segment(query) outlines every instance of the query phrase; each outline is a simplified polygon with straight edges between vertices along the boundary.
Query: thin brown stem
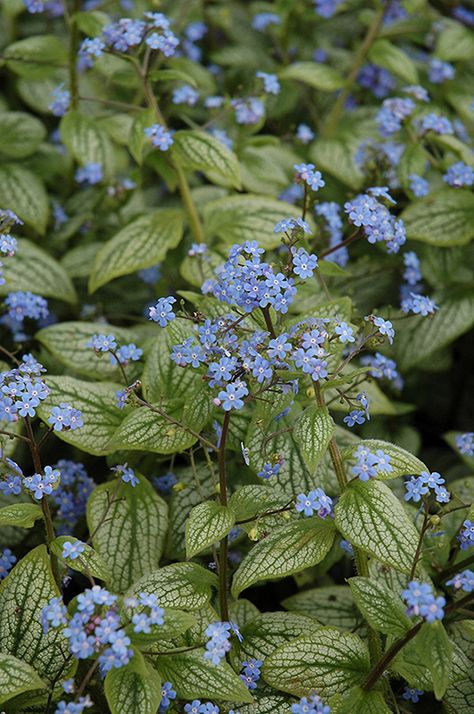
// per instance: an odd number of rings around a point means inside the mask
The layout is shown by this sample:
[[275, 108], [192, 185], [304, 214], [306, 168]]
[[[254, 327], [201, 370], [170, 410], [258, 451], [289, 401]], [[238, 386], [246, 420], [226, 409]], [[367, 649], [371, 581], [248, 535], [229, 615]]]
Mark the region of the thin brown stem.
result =
[[346, 247], [357, 240], [358, 237], [360, 237], [360, 230], [358, 227], [357, 230], [347, 238], [336, 245], [320, 253], [318, 257], [321, 259], [323, 259], [327, 256], [335, 252], [341, 248]]
[[264, 308], [261, 308], [265, 321], [268, 330], [272, 338], [274, 339], [276, 338], [276, 334], [271, 317], [270, 313], [270, 309], [268, 306]]
[[79, 687], [76, 692], [75, 699], [78, 700], [84, 693], [86, 688], [91, 680], [95, 672], [99, 665], [99, 661], [97, 658], [94, 662], [84, 677]]
[[10, 438], [16, 438], [24, 441], [28, 443], [30, 442], [30, 441], [29, 437], [26, 437], [20, 434], [16, 434], [16, 433], [8, 431], [9, 430], [0, 430], [0, 435], [2, 435], [6, 436]]
[[254, 516], [238, 521], [236, 521], [236, 525], [239, 525], [251, 522], [255, 520], [267, 517], [271, 515], [275, 515], [281, 513], [289, 511], [291, 509], [293, 502], [293, 498], [290, 502], [283, 507], [265, 512], [261, 514], [255, 514]]

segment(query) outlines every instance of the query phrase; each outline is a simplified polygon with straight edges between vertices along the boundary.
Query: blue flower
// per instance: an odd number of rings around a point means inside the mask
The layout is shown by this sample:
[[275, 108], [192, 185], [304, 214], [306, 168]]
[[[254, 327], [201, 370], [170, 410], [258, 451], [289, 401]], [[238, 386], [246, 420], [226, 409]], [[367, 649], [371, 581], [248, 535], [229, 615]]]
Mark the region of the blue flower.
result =
[[465, 570], [455, 575], [452, 579], [446, 581], [446, 586], [453, 586], [457, 590], [461, 590], [467, 593], [474, 592], [474, 572], [470, 570]]
[[112, 467], [111, 470], [118, 475], [120, 475], [121, 479], [124, 483], [130, 483], [133, 488], [140, 482], [134, 471], [125, 463]]
[[61, 431], [74, 430], [83, 426], [82, 413], [67, 403], [61, 402], [59, 406], [54, 406], [51, 411], [48, 421], [56, 432]]
[[292, 256], [293, 272], [303, 280], [313, 276], [313, 273], [318, 264], [318, 260], [317, 256], [308, 254], [302, 247], [297, 250], [293, 249], [292, 252]]
[[428, 181], [422, 177], [413, 173], [409, 175], [409, 184], [410, 188], [416, 197], [423, 197], [428, 195], [430, 189]]
[[280, 16], [275, 13], [267, 12], [262, 12], [255, 15], [252, 21], [252, 28], [258, 31], [263, 31], [269, 26], [273, 24], [276, 25], [281, 25], [281, 20]]
[[0, 481], [0, 491], [5, 495], [19, 495], [21, 492], [21, 478], [18, 476], [12, 474], [8, 474], [5, 481]]
[[69, 541], [65, 541], [63, 545], [62, 553], [61, 554], [62, 558], [68, 558], [71, 560], [75, 560], [84, 552], [85, 548], [85, 544], [79, 541], [73, 542]]
[[261, 71], [257, 71], [256, 76], [257, 78], [262, 79], [264, 85], [264, 89], [266, 93], [277, 95], [280, 91], [280, 84], [276, 75], [274, 74], [269, 74]]
[[164, 298], [160, 298], [155, 305], [149, 308], [149, 319], [158, 323], [161, 327], [165, 327], [168, 323], [175, 319], [175, 314], [173, 313], [172, 306], [177, 300], [171, 296]]
[[325, 182], [322, 178], [322, 173], [316, 170], [314, 164], [307, 164], [303, 163], [301, 164], [295, 164], [294, 167], [296, 174], [295, 179], [297, 183], [300, 182], [305, 183], [311, 190], [316, 191], [325, 186]]
[[403, 694], [402, 693], [402, 698], [413, 703], [418, 703], [420, 696], [424, 694], [424, 691], [415, 688], [411, 688], [407, 686], [405, 686]]
[[455, 68], [449, 63], [436, 58], [431, 58], [429, 64], [429, 74], [428, 72], [429, 81], [435, 84], [441, 84], [448, 80], [454, 79], [455, 74]]
[[103, 179], [103, 171], [102, 164], [97, 162], [89, 162], [82, 167], [78, 168], [75, 174], [75, 178], [78, 183], [82, 183], [90, 185], [94, 185], [100, 183]]
[[279, 463], [273, 464], [269, 463], [265, 463], [261, 471], [257, 472], [257, 476], [264, 479], [268, 479], [279, 474], [281, 466]]
[[168, 150], [174, 142], [172, 137], [173, 131], [167, 129], [163, 126], [159, 124], [153, 124], [153, 125], [144, 129], [145, 135], [150, 139], [152, 144], [155, 148], [159, 148], [163, 152]]
[[4, 548], [0, 555], [0, 581], [4, 579], [7, 575], [17, 560], [17, 559], [9, 548]]
[[461, 550], [466, 550], [471, 547], [474, 547], [474, 521], [466, 519], [464, 520], [462, 528], [459, 533], [458, 538], [460, 545]]
[[199, 98], [199, 92], [190, 85], [188, 84], [183, 84], [173, 90], [172, 97], [172, 102], [177, 105], [184, 104], [193, 107], [197, 102]]
[[64, 85], [62, 83], [52, 90], [51, 95], [53, 100], [48, 107], [52, 113], [56, 116], [60, 117], [64, 115], [67, 111], [69, 107], [70, 103], [70, 92], [64, 89]]
[[412, 581], [408, 583], [407, 589], [402, 592], [402, 597], [408, 605], [407, 615], [419, 615], [428, 622], [432, 623], [436, 620], [442, 620], [444, 616], [444, 608], [446, 601], [444, 597], [435, 597], [431, 586], [427, 583], [420, 583], [417, 581]]
[[356, 423], [360, 425], [364, 423], [366, 418], [364, 412], [360, 410], [352, 410], [348, 415], [343, 418], [344, 423], [345, 423], [350, 427], [354, 427]]
[[443, 180], [451, 186], [455, 188], [466, 187], [464, 186], [471, 187], [474, 183], [474, 169], [466, 164], [462, 160], [449, 167], [447, 171], [443, 176]]
[[298, 125], [296, 133], [296, 138], [302, 143], [306, 145], [314, 139], [315, 134], [308, 125], [302, 123]]
[[295, 508], [296, 508], [297, 512], [302, 513], [307, 517], [311, 516], [316, 512], [319, 517], [324, 518], [328, 516], [332, 512], [333, 502], [331, 498], [320, 488], [311, 491], [306, 495], [302, 493], [297, 496]]
[[402, 300], [401, 307], [402, 311], [405, 313], [413, 312], [415, 314], [424, 316], [433, 315], [438, 308], [435, 302], [430, 298], [410, 291], [410, 296]]
[[275, 233], [286, 232], [290, 232], [299, 228], [303, 230], [304, 233], [311, 234], [312, 232], [310, 227], [308, 223], [301, 218], [287, 218], [280, 221], [275, 225], [274, 230]]
[[455, 442], [456, 446], [461, 454], [469, 456], [474, 456], [474, 432], [468, 432], [466, 433], [457, 435], [455, 438]]
[[218, 397], [221, 403], [222, 408], [226, 411], [229, 411], [233, 409], [241, 409], [244, 405], [243, 397], [247, 396], [249, 392], [247, 388], [243, 382], [237, 382], [235, 383], [231, 383], [226, 386], [225, 390], [219, 392]]
[[352, 343], [356, 340], [353, 334], [353, 328], [345, 322], [340, 322], [335, 328], [335, 332], [339, 337], [339, 341], [342, 343]]

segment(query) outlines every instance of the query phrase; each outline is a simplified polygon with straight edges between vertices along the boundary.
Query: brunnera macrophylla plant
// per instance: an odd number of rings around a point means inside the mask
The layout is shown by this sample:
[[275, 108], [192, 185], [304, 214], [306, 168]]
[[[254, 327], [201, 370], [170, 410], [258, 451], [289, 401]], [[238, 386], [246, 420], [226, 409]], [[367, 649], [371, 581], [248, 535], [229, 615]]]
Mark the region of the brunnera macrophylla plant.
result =
[[473, 709], [474, 594], [474, 437], [469, 392], [474, 314], [473, 12], [467, 6], [421, 0], [362, 3], [357, 0], [165, 2], [155, 3], [5, 0], [1, 6], [0, 199], [0, 707], [9, 714], [107, 714], [385, 714], [417, 711], [469, 714]]

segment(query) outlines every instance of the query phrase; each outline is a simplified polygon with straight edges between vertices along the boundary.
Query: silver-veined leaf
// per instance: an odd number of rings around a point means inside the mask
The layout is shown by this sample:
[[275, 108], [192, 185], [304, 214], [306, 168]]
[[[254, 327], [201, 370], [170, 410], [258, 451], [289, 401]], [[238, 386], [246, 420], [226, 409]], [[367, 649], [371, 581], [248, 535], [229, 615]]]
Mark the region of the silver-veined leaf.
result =
[[2, 197], [2, 203], [15, 213], [27, 224], [42, 236], [45, 232], [49, 216], [49, 203], [46, 191], [43, 183], [32, 171], [17, 164], [1, 164], [0, 169], [0, 182]]
[[333, 435], [335, 427], [334, 422], [326, 407], [310, 406], [301, 413], [297, 418], [294, 425], [293, 436], [309, 469], [313, 470], [318, 462], [325, 452]]
[[210, 546], [223, 538], [229, 533], [235, 522], [235, 515], [231, 508], [221, 505], [214, 501], [207, 501], [194, 507], [191, 512], [186, 523], [186, 552], [187, 558], [191, 558], [210, 547]]
[[33, 527], [36, 521], [43, 517], [42, 509], [39, 505], [31, 503], [13, 503], [0, 508], [0, 527], [13, 526], [25, 528], [29, 528]]
[[41, 689], [46, 689], [46, 685], [40, 678], [33, 667], [21, 660], [9, 654], [0, 653], [0, 705], [4, 704], [13, 698], [20, 694]]
[[181, 608], [192, 611], [199, 610], [207, 605], [211, 598], [211, 587], [217, 587], [218, 581], [215, 574], [194, 563], [188, 562], [182, 562], [168, 565], [140, 578], [134, 585], [130, 592], [136, 594], [140, 592], [154, 593], [158, 596], [160, 605], [166, 608]]
[[241, 185], [240, 176], [240, 166], [236, 155], [217, 138], [203, 131], [191, 130], [182, 130], [174, 133], [172, 152], [175, 157], [185, 169], [195, 169], [204, 171], [213, 183], [221, 184], [239, 189]]
[[279, 76], [281, 80], [296, 80], [301, 82], [321, 91], [331, 92], [339, 89], [344, 85], [344, 80], [341, 74], [336, 70], [320, 63], [305, 61], [292, 64], [280, 71]]

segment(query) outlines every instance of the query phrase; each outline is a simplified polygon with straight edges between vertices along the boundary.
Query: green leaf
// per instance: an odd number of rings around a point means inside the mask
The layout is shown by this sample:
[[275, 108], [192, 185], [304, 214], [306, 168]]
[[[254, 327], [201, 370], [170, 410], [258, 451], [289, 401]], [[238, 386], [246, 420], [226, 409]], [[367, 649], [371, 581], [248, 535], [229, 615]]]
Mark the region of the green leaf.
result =
[[102, 129], [94, 119], [72, 110], [66, 113], [61, 120], [60, 125], [61, 139], [71, 155], [79, 164], [84, 165], [88, 163], [98, 163], [102, 164], [105, 178], [112, 179], [115, 172], [115, 160], [113, 146], [106, 131]]
[[472, 627], [472, 622], [466, 621], [450, 624], [450, 635], [455, 644], [456, 648], [455, 652], [461, 652], [461, 659], [453, 657], [453, 678], [454, 680], [447, 690], [443, 701], [449, 714], [471, 714], [474, 706], [474, 631]]
[[451, 135], [435, 135], [429, 138], [431, 142], [457, 154], [459, 158], [469, 165], [474, 166], [474, 156], [471, 147], [456, 137]]
[[172, 560], [184, 560], [186, 556], [185, 543], [185, 527], [186, 521], [193, 507], [215, 494], [215, 486], [206, 464], [196, 464], [196, 469], [188, 468], [175, 471], [181, 488], [172, 490], [169, 505], [169, 526], [166, 545], [166, 556]]
[[401, 216], [405, 223], [408, 238], [443, 247], [468, 244], [474, 237], [474, 196], [471, 191], [464, 189], [453, 189], [442, 189], [416, 201], [403, 211]]
[[452, 668], [453, 650], [453, 646], [441, 621], [436, 621], [433, 623], [425, 623], [416, 637], [416, 646], [421, 660], [426, 666], [430, 670], [436, 699], [441, 700], [443, 697], [449, 685]]
[[213, 183], [221, 184], [225, 186], [231, 186], [237, 189], [241, 188], [240, 170], [239, 163], [236, 155], [219, 140], [211, 135], [203, 131], [183, 130], [176, 132], [173, 136], [172, 154], [185, 169], [195, 169], [204, 171]]
[[183, 215], [180, 210], [170, 209], [160, 209], [150, 214], [141, 216], [129, 224], [107, 242], [98, 253], [93, 265], [89, 283], [89, 292], [94, 292], [101, 286], [118, 277], [132, 273], [160, 262], [164, 259], [168, 251], [178, 245], [182, 237], [183, 227]]
[[320, 629], [314, 633], [301, 637], [282, 646], [266, 659], [263, 666], [262, 675], [266, 682], [277, 689], [300, 697], [315, 689], [324, 700], [337, 693], [344, 693], [350, 686], [360, 684], [370, 669], [369, 653], [366, 645], [357, 635], [328, 627]]
[[[34, 336], [59, 362], [78, 374], [95, 379], [115, 379], [120, 380], [121, 376], [119, 367], [112, 365], [108, 354], [97, 355], [92, 347], [87, 345], [94, 334], [100, 334], [105, 332], [114, 336], [120, 345], [139, 342], [138, 334], [132, 330], [101, 323], [77, 322], [62, 322], [45, 327]], [[130, 372], [130, 368], [134, 369], [135, 365], [133, 363], [127, 366], [127, 373], [131, 383], [136, 376]]]
[[37, 80], [49, 76], [55, 72], [55, 68], [68, 63], [67, 50], [62, 41], [56, 35], [39, 35], [20, 40], [9, 45], [3, 52], [3, 58], [6, 62], [8, 68], [21, 77]]
[[442, 31], [437, 35], [436, 52], [436, 56], [445, 61], [451, 62], [456, 61], [468, 61], [474, 59], [474, 38], [472, 30], [455, 21], [444, 18]]
[[295, 521], [275, 530], [269, 535], [255, 545], [242, 562], [233, 576], [232, 593], [235, 598], [245, 589], [258, 582], [275, 578], [280, 578], [299, 572], [320, 562], [330, 550], [334, 537], [334, 528], [332, 523], [315, 517]]
[[351, 482], [340, 498], [335, 508], [336, 526], [347, 540], [353, 545], [370, 554], [382, 562], [402, 572], [410, 573], [418, 541], [418, 533], [398, 499], [386, 484], [375, 480], [367, 482], [357, 480]]
[[402, 636], [412, 627], [412, 621], [406, 616], [406, 608], [399, 597], [392, 592], [385, 584], [368, 577], [353, 577], [348, 580], [354, 599], [364, 617], [370, 626], [377, 631], [386, 634]]
[[171, 681], [179, 698], [191, 700], [197, 698], [221, 701], [252, 702], [253, 698], [239, 677], [227, 663], [223, 662], [217, 666], [204, 659], [204, 650], [197, 650], [191, 652], [157, 658], [157, 667], [164, 680]]
[[385, 702], [384, 695], [378, 691], [366, 691], [359, 687], [354, 687], [342, 695], [337, 695], [331, 699], [331, 714], [391, 714], [391, 710]]
[[116, 391], [121, 389], [121, 385], [109, 382], [88, 382], [65, 376], [48, 376], [46, 380], [50, 390], [50, 394], [37, 410], [39, 417], [49, 426], [48, 420], [52, 407], [64, 402], [74, 405], [82, 414], [84, 425], [76, 430], [55, 432], [56, 436], [66, 442], [83, 450], [92, 455], [103, 455], [113, 452], [114, 448], [110, 446], [110, 440], [124, 416], [124, 410], [120, 410], [116, 404]]
[[317, 168], [332, 175], [346, 185], [355, 190], [359, 189], [362, 183], [363, 177], [354, 160], [355, 147], [350, 141], [339, 139], [319, 139], [312, 143], [310, 150], [310, 156], [315, 161]]
[[325, 452], [333, 435], [335, 427], [334, 422], [326, 407], [311, 406], [299, 415], [296, 420], [294, 426], [293, 436], [301, 451], [303, 457], [309, 469], [313, 470], [318, 462]]
[[229, 505], [235, 514], [237, 520], [239, 521], [255, 517], [255, 519], [262, 516], [266, 512], [292, 505], [290, 504], [288, 495], [276, 485], [250, 484], [238, 488], [231, 496], [229, 501]]
[[149, 593], [156, 593], [159, 599], [160, 607], [181, 608], [188, 610], [199, 610], [208, 604], [211, 598], [211, 586], [217, 587], [218, 581], [216, 575], [195, 563], [187, 562], [182, 562], [169, 565], [144, 576], [135, 583], [129, 594], [135, 594], [143, 591]]
[[149, 140], [145, 134], [145, 128], [152, 126], [155, 122], [155, 114], [153, 110], [148, 108], [136, 113], [130, 130], [128, 147], [133, 157], [140, 165], [142, 164], [144, 147], [151, 145]]
[[418, 74], [415, 64], [406, 53], [386, 39], [378, 39], [372, 46], [369, 52], [368, 56], [371, 62], [388, 70], [409, 84], [418, 84], [419, 81]]
[[399, 180], [402, 186], [406, 189], [410, 189], [410, 177], [412, 174], [423, 175], [425, 171], [428, 159], [428, 155], [422, 144], [418, 144], [406, 147], [401, 157], [397, 170]]
[[251, 704], [242, 706], [239, 706], [239, 714], [288, 714], [288, 701], [286, 697], [278, 696], [264, 696], [255, 701]]
[[0, 653], [12, 655], [32, 666], [45, 681], [51, 683], [62, 673], [66, 679], [69, 668], [63, 668], [68, 651], [68, 644], [62, 629], [51, 629], [44, 635], [41, 620], [41, 611], [50, 599], [60, 595], [53, 578], [45, 545], [40, 545], [29, 552], [23, 559], [18, 562], [7, 577], [0, 585], [0, 630], [2, 634], [0, 641]]
[[9, 157], [16, 158], [23, 158], [29, 156], [35, 152], [39, 145], [46, 135], [46, 131], [44, 125], [36, 118], [27, 113], [19, 112], [0, 112], [0, 152]]
[[156, 714], [161, 700], [161, 679], [157, 671], [150, 666], [145, 667], [144, 663], [139, 672], [133, 662], [118, 669], [112, 669], [107, 673], [104, 685], [105, 695], [112, 714]]
[[25, 692], [33, 691], [39, 689], [45, 689], [47, 685], [39, 678], [35, 670], [27, 663], [11, 655], [2, 653], [0, 656], [0, 705], [3, 705], [14, 697]]
[[302, 615], [286, 612], [267, 612], [259, 614], [240, 630], [243, 637], [242, 648], [247, 656], [257, 659], [264, 660], [278, 648], [287, 642], [321, 628], [314, 620]]
[[0, 294], [6, 294], [13, 290], [20, 290], [29, 291], [46, 297], [50, 297], [74, 304], [77, 300], [76, 292], [70, 278], [62, 266], [44, 250], [27, 239], [18, 239], [18, 250], [13, 260], [6, 261], [3, 270], [6, 283], [0, 287]]
[[98, 252], [101, 248], [103, 244], [98, 242], [94, 242], [83, 245], [79, 245], [73, 248], [63, 255], [60, 262], [68, 274], [72, 278], [88, 278], [92, 264]]
[[354, 603], [350, 588], [345, 585], [335, 585], [303, 590], [282, 601], [282, 606], [293, 612], [299, 613], [315, 620], [323, 625], [332, 626], [352, 631], [360, 622], [360, 617]]
[[0, 509], [0, 527], [11, 526], [15, 526], [25, 528], [30, 528], [34, 526], [35, 522], [43, 516], [41, 507], [37, 504], [25, 503], [15, 503], [6, 506]]
[[65, 542], [69, 542], [74, 544], [82, 542], [71, 536], [61, 536], [54, 539], [50, 544], [50, 549], [57, 557], [62, 559], [70, 569], [75, 570], [84, 574], [106, 581], [110, 580], [110, 572], [106, 564], [96, 551], [91, 547], [83, 542], [84, 550], [77, 558], [62, 557], [62, 553]]
[[208, 387], [204, 385], [200, 392], [193, 394], [193, 399], [186, 405], [175, 408], [171, 405], [162, 404], [155, 406], [172, 418], [178, 420], [179, 424], [175, 423], [146, 407], [135, 408], [124, 420], [113, 436], [110, 446], [115, 449], [122, 449], [144, 451], [146, 450], [162, 454], [169, 454], [181, 451], [193, 445], [199, 439], [196, 435], [206, 424], [211, 414], [212, 404]]
[[49, 216], [49, 203], [43, 182], [33, 173], [29, 170], [16, 164], [1, 164], [0, 169], [0, 184], [2, 188], [2, 203], [15, 213], [27, 224], [33, 228], [42, 236], [45, 232]]
[[443, 300], [435, 314], [429, 317], [414, 316], [405, 322], [404, 329], [399, 332], [395, 346], [395, 358], [400, 369], [405, 371], [419, 364], [463, 334], [469, 331], [474, 323], [474, 291], [467, 291], [457, 294], [452, 291], [450, 297]]
[[352, 448], [344, 449], [342, 453], [343, 459], [353, 463], [357, 460], [354, 455], [358, 446], [364, 446], [374, 453], [378, 450], [382, 450], [386, 455], [390, 457], [390, 464], [392, 467], [392, 471], [381, 471], [377, 473], [377, 479], [382, 480], [388, 480], [402, 476], [411, 475], [418, 475], [425, 471], [429, 471], [428, 467], [419, 459], [404, 449], [392, 443], [377, 439], [366, 439], [359, 442]]
[[251, 194], [246, 194], [222, 198], [208, 203], [203, 208], [206, 235], [217, 235], [228, 245], [254, 239], [257, 235], [262, 248], [269, 249], [277, 247], [280, 243], [281, 237], [273, 232], [276, 223], [286, 217], [298, 217], [301, 213], [298, 208], [282, 201]]
[[109, 19], [108, 15], [100, 11], [87, 11], [74, 13], [73, 19], [82, 32], [89, 37], [96, 37], [100, 35], [105, 25], [109, 24]]
[[122, 591], [131, 586], [135, 580], [158, 567], [163, 550], [168, 521], [167, 504], [154, 490], [144, 476], [139, 475], [139, 484], [134, 487], [120, 480], [102, 484], [95, 489], [89, 499], [87, 507], [87, 520], [94, 547], [111, 570], [111, 583], [116, 590]]
[[279, 78], [283, 80], [296, 80], [301, 82], [321, 91], [330, 92], [340, 89], [344, 84], [344, 80], [341, 74], [336, 70], [319, 63], [306, 61], [307, 62], [298, 62], [288, 66], [279, 73]]
[[223, 538], [229, 533], [235, 522], [235, 513], [228, 507], [220, 505], [214, 501], [207, 501], [198, 505], [193, 508], [186, 523], [186, 557], [191, 558], [210, 547], [210, 546]]

